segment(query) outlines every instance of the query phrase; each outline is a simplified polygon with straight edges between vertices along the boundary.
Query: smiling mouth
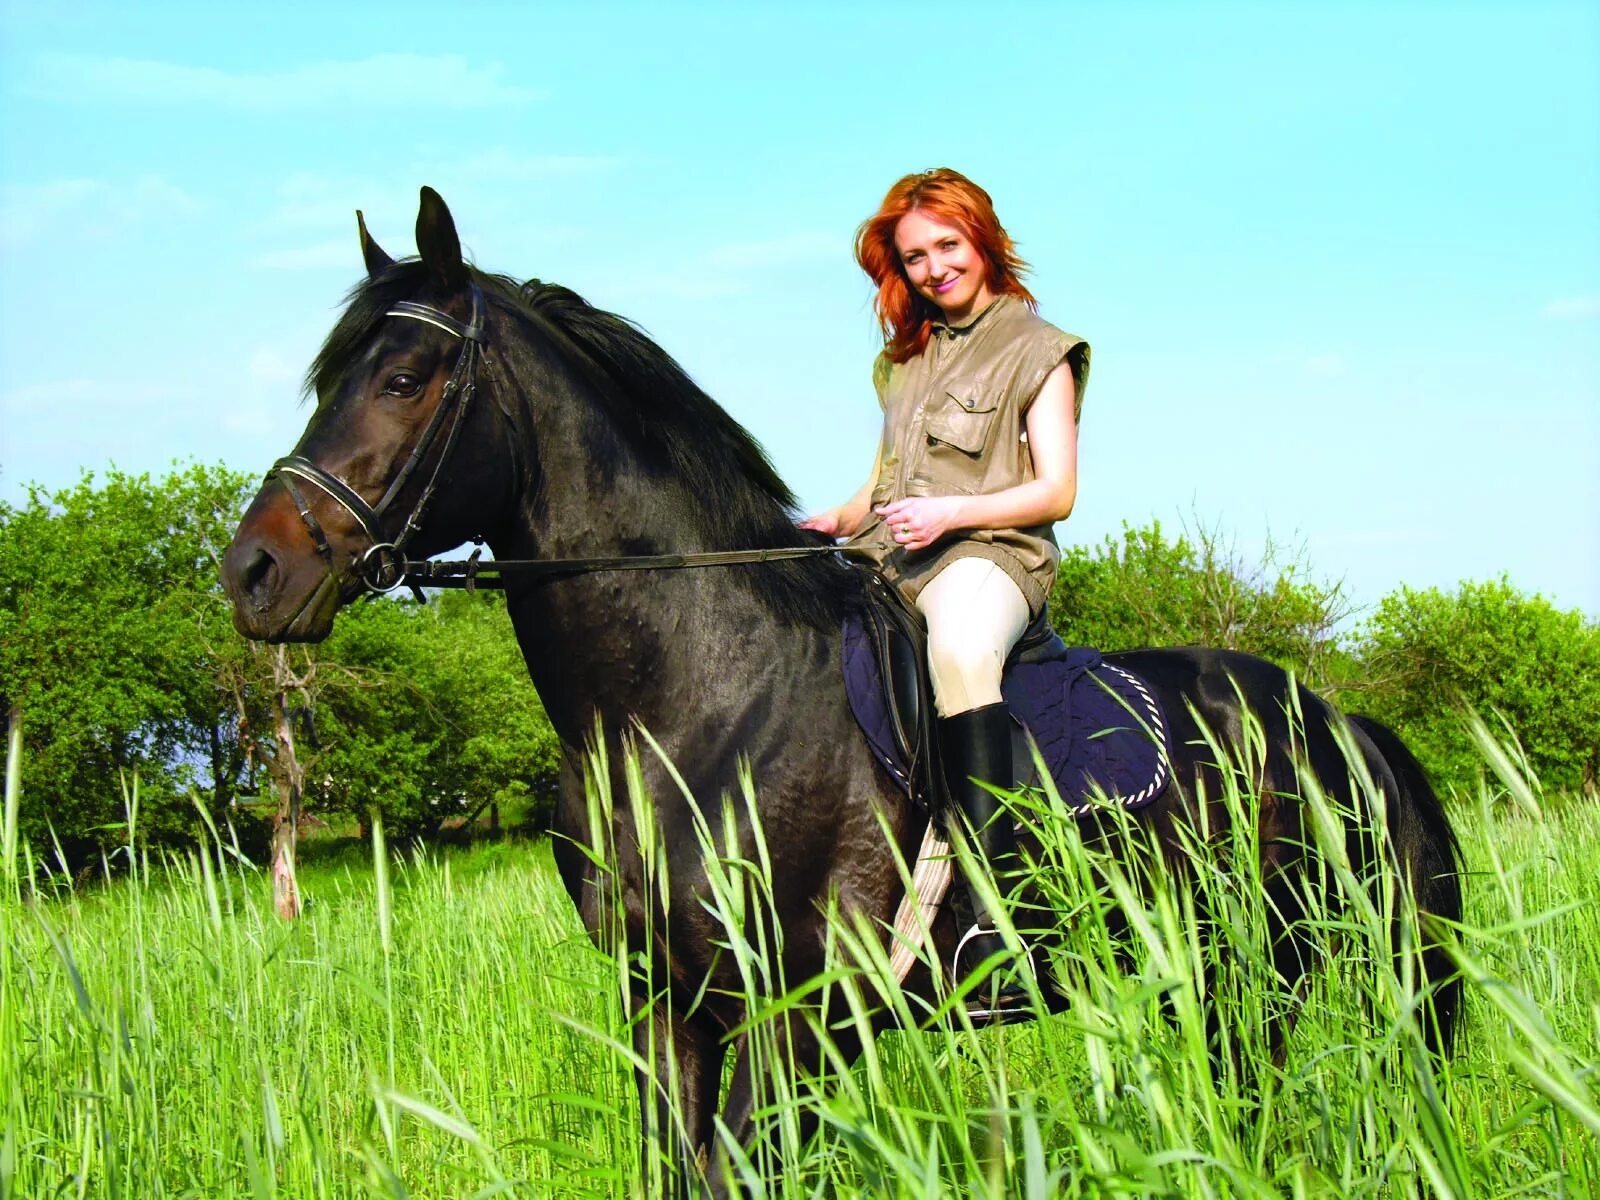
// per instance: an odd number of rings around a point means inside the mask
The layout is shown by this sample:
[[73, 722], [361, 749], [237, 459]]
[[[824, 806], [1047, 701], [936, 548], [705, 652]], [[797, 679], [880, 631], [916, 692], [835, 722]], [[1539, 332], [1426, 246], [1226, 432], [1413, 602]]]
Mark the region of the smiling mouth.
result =
[[935, 284], [933, 290], [938, 293], [942, 294], [952, 289], [959, 281], [960, 276], [955, 276], [939, 284]]

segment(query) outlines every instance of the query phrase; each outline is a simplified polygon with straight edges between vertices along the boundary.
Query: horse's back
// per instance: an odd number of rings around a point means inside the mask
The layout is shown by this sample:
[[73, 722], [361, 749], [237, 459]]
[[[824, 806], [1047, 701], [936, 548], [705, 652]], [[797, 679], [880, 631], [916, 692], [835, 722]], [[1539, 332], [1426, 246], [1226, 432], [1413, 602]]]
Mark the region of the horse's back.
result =
[[1187, 727], [1192, 734], [1210, 736], [1234, 746], [1243, 738], [1247, 719], [1258, 723], [1271, 742], [1289, 736], [1292, 724], [1303, 728], [1307, 737], [1318, 738], [1338, 717], [1336, 709], [1273, 662], [1247, 652], [1199, 646], [1112, 651], [1104, 659], [1141, 677], [1162, 702], [1169, 720], [1179, 729]]
[[[1351, 785], [1352, 775], [1368, 774], [1381, 790], [1397, 792], [1394, 774], [1382, 751], [1336, 708], [1275, 663], [1258, 656], [1235, 650], [1191, 646], [1113, 652], [1105, 660], [1141, 676], [1163, 706], [1171, 733], [1174, 777], [1180, 791], [1190, 798], [1204, 794], [1218, 808], [1230, 782], [1241, 779], [1287, 823], [1298, 826], [1280, 797], [1299, 795], [1303, 789], [1302, 772], [1308, 768], [1335, 802], [1356, 809], [1363, 799]], [[1361, 755], [1363, 771], [1352, 772], [1351, 748]], [[1165, 806], [1169, 812], [1184, 801], [1179, 795]]]

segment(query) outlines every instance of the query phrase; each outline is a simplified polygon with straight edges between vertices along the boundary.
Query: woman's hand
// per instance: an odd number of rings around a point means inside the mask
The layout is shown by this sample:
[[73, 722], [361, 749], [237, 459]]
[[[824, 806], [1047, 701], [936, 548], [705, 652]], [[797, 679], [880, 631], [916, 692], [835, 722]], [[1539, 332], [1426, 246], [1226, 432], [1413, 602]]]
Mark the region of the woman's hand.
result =
[[931, 546], [953, 530], [964, 527], [960, 519], [963, 497], [946, 496], [905, 498], [874, 510], [886, 523], [896, 542], [908, 550], [920, 550]]
[[881, 445], [867, 480], [850, 499], [843, 504], [813, 515], [797, 523], [798, 528], [815, 531], [832, 538], [854, 537], [865, 521], [871, 505], [871, 495], [881, 469], [882, 452]]
[[796, 523], [798, 528], [815, 531], [832, 538], [837, 538], [845, 535], [840, 509], [835, 508], [811, 516]]
[[1027, 413], [1026, 424], [1034, 478], [998, 492], [974, 495], [907, 498], [873, 510], [887, 522], [895, 541], [909, 550], [923, 550], [951, 532], [964, 529], [1028, 529], [1064, 519], [1071, 513], [1076, 497], [1077, 441], [1073, 377], [1064, 361], [1049, 374]]

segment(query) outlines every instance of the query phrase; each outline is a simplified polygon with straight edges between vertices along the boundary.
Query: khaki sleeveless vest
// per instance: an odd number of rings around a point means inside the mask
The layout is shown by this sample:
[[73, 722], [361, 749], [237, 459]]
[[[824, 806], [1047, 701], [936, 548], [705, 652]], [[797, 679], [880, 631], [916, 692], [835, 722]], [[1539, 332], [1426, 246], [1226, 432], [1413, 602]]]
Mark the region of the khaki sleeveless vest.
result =
[[[1075, 420], [1081, 410], [1089, 369], [1089, 344], [1043, 321], [1015, 296], [1003, 295], [977, 314], [955, 325], [936, 321], [924, 353], [898, 365], [881, 354], [874, 364], [874, 383], [884, 414], [882, 465], [871, 496], [874, 509], [901, 497], [995, 493], [1035, 478], [1026, 437], [1026, 413], [1046, 376], [1065, 359], [1077, 385]], [[1060, 554], [1051, 525], [1001, 530], [963, 530], [922, 551], [908, 552], [899, 546], [876, 513], [872, 513], [853, 541], [875, 552], [882, 570], [911, 602], [936, 573], [956, 557], [977, 556], [996, 562], [1018, 585], [1035, 616], [1043, 608], [1055, 577]]]

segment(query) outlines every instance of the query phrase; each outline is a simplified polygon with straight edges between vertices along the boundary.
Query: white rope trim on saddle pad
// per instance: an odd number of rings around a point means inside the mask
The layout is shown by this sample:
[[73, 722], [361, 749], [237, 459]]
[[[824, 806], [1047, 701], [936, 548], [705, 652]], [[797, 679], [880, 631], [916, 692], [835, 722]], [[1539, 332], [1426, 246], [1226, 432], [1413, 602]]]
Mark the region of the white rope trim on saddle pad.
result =
[[[1135, 808], [1149, 801], [1164, 789], [1170, 777], [1170, 766], [1166, 749], [1166, 732], [1160, 708], [1140, 677], [1120, 667], [1107, 663], [1105, 668], [1115, 672], [1130, 684], [1143, 702], [1144, 712], [1140, 713], [1126, 705], [1133, 716], [1140, 721], [1144, 731], [1157, 745], [1158, 753], [1155, 773], [1150, 783], [1135, 793], [1114, 798], [1115, 802], [1125, 808]], [[1069, 808], [1075, 817], [1086, 815], [1095, 807], [1095, 799], [1090, 799]]]

